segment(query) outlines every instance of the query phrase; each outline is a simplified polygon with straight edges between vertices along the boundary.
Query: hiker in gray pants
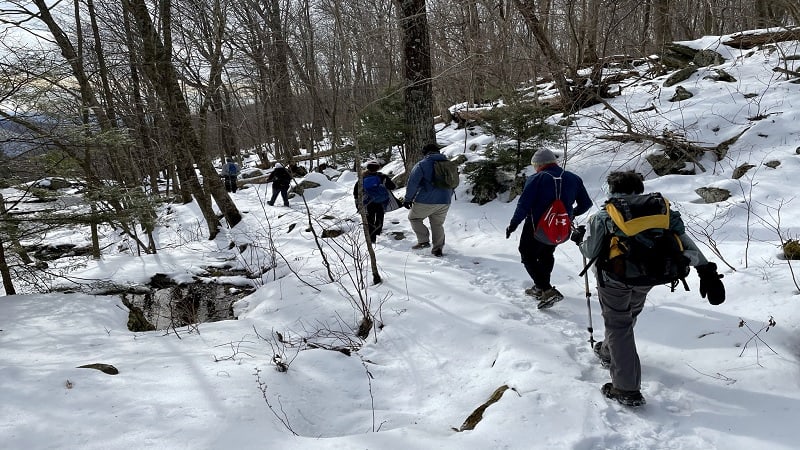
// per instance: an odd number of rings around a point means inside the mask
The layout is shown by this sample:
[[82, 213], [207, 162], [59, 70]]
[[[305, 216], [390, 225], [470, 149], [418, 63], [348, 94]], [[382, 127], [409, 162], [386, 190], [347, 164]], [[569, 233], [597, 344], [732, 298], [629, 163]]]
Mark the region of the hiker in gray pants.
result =
[[[646, 297], [653, 286], [645, 285], [634, 285], [634, 278], [626, 272], [621, 279], [613, 279], [605, 269], [601, 269], [595, 264], [597, 287], [605, 329], [605, 339], [595, 344], [593, 350], [604, 366], [609, 367], [612, 382], [602, 385], [601, 392], [607, 397], [627, 406], [640, 406], [647, 403], [641, 393], [641, 368], [634, 335], [634, 327], [646, 301]], [[669, 210], [669, 228], [680, 240], [683, 250], [682, 254], [691, 266], [695, 267], [700, 278], [700, 294], [715, 306], [725, 301], [725, 290], [715, 264], [709, 262], [685, 232], [685, 226], [678, 212]], [[582, 233], [576, 238], [573, 233], [572, 240], [579, 244], [581, 251], [585, 257], [593, 260], [602, 255], [608, 256], [609, 243], [615, 232], [615, 224], [605, 208], [590, 217], [588, 227], [589, 234], [585, 241]], [[640, 196], [644, 191], [643, 176], [633, 171], [613, 172], [608, 175], [607, 182], [612, 197]]]
[[[437, 187], [434, 183], [435, 161], [446, 161], [447, 157], [440, 153], [440, 145], [433, 143], [428, 143], [422, 149], [423, 158], [414, 166], [409, 175], [403, 206], [410, 210], [408, 217], [411, 226], [417, 238], [417, 243], [411, 247], [415, 250], [431, 248], [431, 254], [437, 257], [442, 257], [445, 243], [445, 231], [443, 226], [449, 209], [454, 191], [450, 189]], [[423, 221], [426, 217], [430, 221], [430, 231], [426, 226]]]

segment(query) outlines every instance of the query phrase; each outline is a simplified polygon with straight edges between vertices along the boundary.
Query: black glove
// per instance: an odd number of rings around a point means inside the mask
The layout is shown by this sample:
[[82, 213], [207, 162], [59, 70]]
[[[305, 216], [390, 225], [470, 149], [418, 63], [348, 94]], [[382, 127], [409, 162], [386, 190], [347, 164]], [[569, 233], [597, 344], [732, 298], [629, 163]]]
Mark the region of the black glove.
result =
[[407, 209], [411, 209], [412, 207], [413, 202], [409, 201], [404, 201], [402, 204], [403, 207]]
[[571, 234], [570, 239], [574, 242], [579, 245], [582, 242], [586, 232], [586, 226], [584, 225], [580, 225], [573, 230]]
[[517, 226], [509, 225], [506, 229], [506, 239], [509, 239], [512, 233], [516, 230]]
[[718, 305], [724, 302], [725, 298], [725, 289], [721, 279], [725, 276], [717, 273], [717, 266], [714, 262], [696, 267], [697, 272], [700, 279], [700, 293], [702, 298], [706, 298], [707, 294], [709, 303], [713, 305]]

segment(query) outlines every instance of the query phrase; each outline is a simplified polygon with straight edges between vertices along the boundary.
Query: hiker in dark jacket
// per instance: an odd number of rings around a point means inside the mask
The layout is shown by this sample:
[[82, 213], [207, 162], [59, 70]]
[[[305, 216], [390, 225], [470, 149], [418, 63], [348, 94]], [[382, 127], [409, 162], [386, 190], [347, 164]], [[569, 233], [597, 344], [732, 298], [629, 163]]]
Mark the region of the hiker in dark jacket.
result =
[[[595, 264], [598, 294], [604, 321], [605, 339], [595, 344], [594, 351], [603, 365], [610, 368], [611, 382], [604, 385], [601, 390], [605, 396], [627, 406], [638, 406], [646, 404], [641, 392], [641, 368], [634, 337], [634, 325], [645, 304], [646, 296], [653, 286], [632, 286], [612, 278]], [[689, 236], [685, 234], [685, 227], [678, 211], [670, 210], [669, 229], [677, 234], [683, 247], [683, 254], [696, 269], [700, 278], [700, 293], [704, 298], [707, 293], [709, 302], [716, 305], [725, 301], [725, 291], [715, 264], [708, 261]], [[591, 260], [603, 253], [615, 231], [614, 222], [604, 208], [590, 217], [588, 224], [588, 237], [584, 241], [582, 232], [570, 239], [579, 244], [581, 251], [586, 258]], [[635, 171], [611, 172], [606, 179], [612, 196], [625, 198], [640, 197], [644, 190], [643, 177]]]
[[524, 292], [539, 300], [538, 308], [549, 308], [556, 302], [562, 300], [563, 296], [551, 283], [551, 274], [554, 267], [554, 254], [556, 246], [543, 243], [533, 237], [535, 225], [556, 198], [556, 178], [561, 177], [560, 197], [570, 218], [584, 214], [591, 208], [592, 202], [580, 177], [573, 173], [565, 170], [557, 165], [557, 156], [549, 149], [540, 149], [532, 156], [531, 163], [537, 172], [527, 178], [523, 191], [518, 200], [515, 211], [506, 230], [506, 239], [516, 230], [520, 223], [524, 222], [518, 248], [522, 263], [535, 284]]
[[221, 172], [221, 176], [224, 180], [225, 187], [227, 192], [235, 193], [237, 190], [237, 181], [239, 170], [238, 166], [231, 157], [227, 157], [226, 162], [223, 166]]
[[[363, 197], [361, 202], [359, 202], [359, 190], [362, 184], [357, 182], [354, 186], [353, 194], [356, 204], [356, 208], [360, 211], [361, 207], [366, 207], [366, 215], [370, 238], [373, 244], [376, 242], [377, 235], [381, 234], [384, 222], [385, 206], [386, 202], [380, 201], [375, 201], [367, 192], [363, 192]], [[396, 184], [386, 175], [378, 171], [381, 166], [379, 162], [373, 160], [366, 163], [366, 169], [362, 174], [362, 178], [367, 186], [371, 184], [367, 179], [371, 177], [376, 177], [379, 179], [378, 184], [384, 187], [388, 196], [392, 195], [391, 191], [397, 188]]]
[[[447, 157], [440, 153], [439, 144], [431, 143], [424, 146], [422, 150], [423, 158], [414, 167], [409, 174], [403, 206], [410, 209], [408, 218], [418, 241], [411, 249], [421, 249], [433, 246], [431, 253], [438, 257], [442, 257], [445, 241], [444, 222], [448, 213], [454, 189], [438, 188], [433, 183], [435, 161], [446, 161]], [[423, 222], [426, 218], [430, 221], [430, 230]]]
[[267, 203], [273, 207], [278, 195], [279, 193], [283, 200], [284, 206], [289, 207], [288, 196], [288, 191], [292, 177], [288, 170], [280, 163], [276, 162], [273, 170], [267, 179], [267, 182], [272, 182], [272, 193], [271, 200]]

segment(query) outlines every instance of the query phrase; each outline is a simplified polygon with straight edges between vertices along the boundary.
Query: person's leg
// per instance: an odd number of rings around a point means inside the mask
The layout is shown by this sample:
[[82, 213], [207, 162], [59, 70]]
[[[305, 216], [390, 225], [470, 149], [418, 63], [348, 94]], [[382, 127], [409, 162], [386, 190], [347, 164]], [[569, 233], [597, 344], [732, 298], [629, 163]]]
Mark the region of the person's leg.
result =
[[384, 222], [384, 216], [385, 212], [382, 204], [376, 204], [374, 211], [373, 234], [373, 242], [376, 236], [382, 233], [382, 230]]
[[280, 191], [273, 183], [272, 188], [272, 193], [270, 201], [268, 201], [269, 206], [273, 206], [280, 192]]
[[554, 258], [555, 246], [546, 245], [535, 240], [531, 240], [526, 247], [526, 251], [522, 253], [522, 261], [527, 272], [533, 281], [535, 286], [543, 291], [553, 287], [550, 283], [551, 275], [554, 265]]
[[[598, 286], [598, 291], [605, 328], [605, 337], [602, 352], [607, 352], [611, 359], [610, 372], [613, 386], [617, 389], [627, 391], [639, 391], [641, 386], [641, 368], [635, 342], [634, 330], [635, 318], [632, 306], [633, 290], [621, 283], [605, 279], [603, 287]], [[637, 294], [637, 306], [639, 313], [643, 305], [642, 296]]]
[[237, 177], [235, 176], [230, 176], [230, 188], [232, 193], [236, 193], [237, 189]]
[[416, 236], [417, 244], [421, 244], [430, 243], [430, 232], [426, 225], [422, 221], [427, 218], [432, 210], [431, 205], [419, 203], [414, 202], [409, 212], [408, 217], [411, 226]]
[[432, 210], [429, 216], [430, 228], [431, 226], [432, 249], [432, 253], [441, 252], [445, 244], [445, 233], [443, 225], [445, 221], [450, 205], [448, 204], [439, 204], [437, 205], [430, 205]]
[[284, 204], [284, 206], [288, 207], [289, 206], [288, 195], [288, 188], [289, 187], [280, 189], [280, 193]]
[[[366, 209], [367, 209], [366, 214], [369, 233], [369, 236], [373, 243], [376, 241], [376, 238], [379, 233], [378, 228], [378, 211], [383, 212], [382, 205], [372, 203], [368, 203]], [[382, 216], [380, 219], [382, 223]]]

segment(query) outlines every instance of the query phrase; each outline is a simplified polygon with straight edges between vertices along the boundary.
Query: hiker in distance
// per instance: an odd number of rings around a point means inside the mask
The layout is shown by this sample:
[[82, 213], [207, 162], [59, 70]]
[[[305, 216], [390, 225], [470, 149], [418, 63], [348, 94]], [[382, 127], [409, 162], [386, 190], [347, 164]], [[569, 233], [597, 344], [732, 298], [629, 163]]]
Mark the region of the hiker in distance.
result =
[[[418, 241], [411, 249], [422, 249], [432, 247], [431, 254], [437, 257], [442, 257], [445, 240], [444, 224], [458, 178], [456, 166], [448, 160], [446, 156], [440, 153], [440, 146], [435, 143], [429, 143], [422, 148], [423, 158], [412, 169], [409, 176], [403, 206], [410, 210], [408, 218]], [[448, 167], [455, 171], [454, 175], [450, 173], [450, 183], [443, 183], [437, 176], [437, 168], [440, 164]], [[426, 218], [430, 221], [430, 230], [422, 221]]]
[[[554, 253], [557, 245], [569, 238], [569, 225], [573, 217], [586, 213], [592, 207], [592, 202], [582, 180], [579, 176], [560, 167], [557, 163], [558, 156], [548, 149], [539, 149], [530, 160], [536, 172], [527, 178], [523, 191], [518, 200], [515, 211], [506, 230], [507, 240], [524, 220], [524, 223], [518, 246], [522, 264], [534, 283], [532, 287], [525, 290], [526, 294], [531, 295], [539, 301], [537, 309], [550, 308], [555, 303], [563, 299], [563, 295], [551, 283], [551, 276], [554, 266]], [[564, 217], [557, 217], [549, 224], [567, 227], [562, 239], [554, 241], [543, 235], [542, 229], [548, 226], [542, 218], [552, 211], [551, 207], [556, 199], [560, 199], [564, 209], [561, 213]]]
[[[381, 234], [384, 221], [384, 213], [396, 209], [398, 205], [391, 191], [397, 188], [396, 184], [385, 174], [379, 171], [381, 164], [377, 161], [373, 160], [366, 163], [366, 169], [362, 174], [363, 183], [356, 183], [353, 190], [353, 194], [356, 204], [356, 208], [360, 211], [362, 207], [366, 209], [365, 213], [367, 221], [371, 242], [374, 244], [378, 235]], [[363, 184], [361, 203], [359, 201], [359, 190]]]
[[[603, 365], [610, 368], [611, 382], [602, 386], [601, 391], [607, 397], [627, 406], [640, 406], [646, 404], [641, 392], [641, 369], [634, 336], [634, 328], [637, 318], [644, 306], [648, 292], [657, 284], [672, 283], [673, 290], [680, 280], [688, 290], [684, 278], [689, 272], [690, 265], [695, 267], [700, 278], [700, 294], [715, 306], [725, 301], [725, 290], [715, 263], [709, 262], [685, 232], [684, 224], [678, 212], [669, 209], [669, 202], [658, 193], [644, 194], [643, 176], [634, 171], [617, 171], [609, 174], [606, 180], [611, 194], [604, 208], [590, 217], [588, 224], [588, 238], [582, 240], [586, 229], [572, 237], [585, 257], [595, 261], [597, 287], [605, 329], [605, 339], [594, 344], [594, 351]], [[641, 244], [645, 250], [641, 260], [635, 257], [636, 250]], [[626, 244], [622, 248], [615, 246], [619, 242]]]
[[267, 203], [273, 207], [277, 197], [280, 193], [285, 207], [289, 207], [288, 196], [288, 191], [292, 177], [288, 170], [280, 163], [276, 162], [273, 170], [268, 177], [266, 181], [268, 182], [272, 182], [272, 193], [271, 200]]
[[232, 157], [227, 157], [226, 162], [223, 166], [221, 172], [221, 176], [224, 180], [224, 184], [227, 192], [235, 193], [237, 190], [237, 179], [239, 172], [239, 167], [234, 161]]

